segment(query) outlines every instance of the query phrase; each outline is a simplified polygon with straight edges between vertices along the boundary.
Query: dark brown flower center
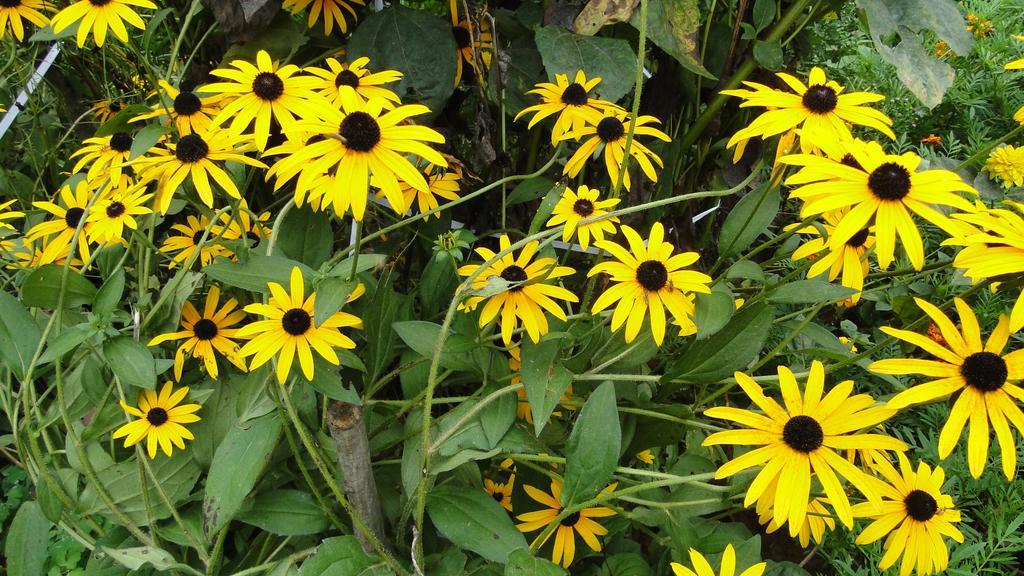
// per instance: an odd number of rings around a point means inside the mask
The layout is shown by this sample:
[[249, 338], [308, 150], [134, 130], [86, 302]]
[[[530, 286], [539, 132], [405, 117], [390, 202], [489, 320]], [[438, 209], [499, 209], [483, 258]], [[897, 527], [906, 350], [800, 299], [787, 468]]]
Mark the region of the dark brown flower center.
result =
[[472, 41], [470, 32], [467, 28], [460, 26], [454, 26], [452, 29], [458, 48], [463, 49], [469, 47]]
[[655, 292], [663, 288], [668, 283], [668, 270], [662, 262], [654, 260], [647, 260], [639, 264], [636, 270], [636, 278], [643, 288], [650, 292]]
[[119, 132], [112, 135], [109, 142], [110, 148], [116, 151], [124, 153], [130, 151], [133, 142], [133, 138], [130, 134], [123, 132]]
[[504, 495], [501, 491], [496, 491], [492, 493], [492, 498], [496, 501], [500, 503], [504, 500]]
[[167, 412], [164, 408], [156, 407], [152, 407], [146, 414], [146, 420], [153, 426], [161, 426], [169, 420], [169, 416]]
[[817, 449], [822, 445], [824, 437], [821, 425], [812, 417], [804, 415], [791, 417], [785, 425], [783, 431], [783, 440], [790, 447], [798, 452], [809, 453]]
[[863, 168], [859, 161], [850, 153], [846, 153], [839, 162], [845, 166], [850, 167], [860, 170], [863, 170]]
[[969, 386], [983, 392], [992, 392], [1000, 389], [1006, 382], [1008, 375], [1007, 363], [997, 354], [990, 352], [979, 352], [967, 356], [960, 368], [960, 373]]
[[381, 133], [380, 126], [374, 118], [365, 112], [358, 111], [347, 115], [341, 123], [339, 129], [339, 133], [344, 140], [347, 148], [360, 152], [367, 152], [373, 149], [381, 140]]
[[80, 223], [81, 219], [85, 212], [83, 208], [77, 207], [73, 207], [66, 210], [64, 220], [68, 229], [76, 229]]
[[349, 70], [343, 70], [337, 74], [334, 82], [336, 87], [345, 86], [356, 88], [359, 86], [359, 76]]
[[258, 234], [251, 230], [246, 232], [246, 238], [252, 242], [252, 247], [255, 247], [259, 245], [261, 240]]
[[106, 5], [110, 3], [112, 1], [110, 0], [89, 0], [90, 3], [94, 6], [101, 7]]
[[[527, 279], [527, 275], [524, 269], [516, 265], [511, 265], [502, 270], [500, 275], [503, 279], [511, 283], [521, 283]], [[516, 291], [521, 290], [521, 286], [516, 286], [509, 289], [512, 291]]]
[[561, 525], [567, 527], [572, 527], [577, 524], [581, 516], [578, 511], [571, 514], [559, 522]]
[[803, 105], [809, 110], [814, 113], [821, 114], [825, 114], [834, 110], [838, 103], [838, 95], [834, 89], [825, 85], [816, 84], [809, 86], [802, 98]]
[[[120, 112], [122, 108], [121, 104], [111, 101], [113, 102], [109, 102], [107, 107], [109, 111], [114, 112]], [[21, 0], [13, 0], [14, 5], [17, 6]], [[6, 0], [11, 2], [12, 0]]]
[[200, 111], [202, 104], [200, 98], [191, 92], [181, 92], [174, 98], [173, 107], [175, 113], [181, 116], [190, 116]]
[[561, 100], [564, 104], [575, 106], [581, 106], [587, 104], [588, 100], [588, 94], [584, 87], [580, 84], [575, 82], [568, 85], [562, 93]]
[[613, 142], [618, 140], [625, 134], [625, 128], [621, 120], [613, 117], [604, 117], [598, 124], [596, 130], [598, 137], [605, 143]]
[[938, 506], [935, 498], [923, 490], [916, 489], [908, 493], [904, 500], [905, 509], [908, 516], [920, 522], [926, 522], [935, 516], [938, 511]]
[[216, 336], [218, 332], [218, 326], [211, 320], [206, 318], [202, 318], [194, 324], [193, 329], [195, 337], [201, 340], [210, 340]]
[[280, 77], [276, 74], [271, 72], [261, 72], [253, 79], [252, 89], [254, 94], [262, 100], [271, 101], [277, 100], [284, 93], [284, 84]]
[[852, 236], [846, 243], [849, 247], [858, 248], [862, 247], [865, 243], [868, 237], [869, 233], [867, 228], [861, 230]]
[[209, 146], [201, 137], [195, 134], [190, 134], [180, 138], [176, 146], [175, 155], [178, 160], [183, 163], [190, 164], [198, 162], [206, 157], [209, 152]]
[[17, 7], [21, 4], [21, 0], [0, 0], [0, 7], [7, 8], [13, 8]]
[[294, 308], [286, 311], [281, 320], [283, 329], [289, 334], [295, 336], [304, 334], [311, 327], [311, 317], [306, 311], [300, 308]]
[[106, 207], [105, 211], [106, 215], [110, 218], [116, 218], [124, 214], [126, 210], [126, 206], [121, 202], [117, 201], [113, 201]]
[[589, 200], [580, 198], [573, 205], [573, 209], [576, 214], [584, 218], [593, 214], [595, 208], [593, 203]]
[[200, 229], [195, 231], [195, 232], [192, 236], [192, 240], [194, 245], [199, 246], [203, 235], [204, 235], [205, 231], [204, 229]]
[[868, 177], [868, 187], [875, 196], [882, 200], [900, 200], [909, 194], [911, 186], [911, 176], [906, 168], [896, 162], [887, 162], [877, 167]]

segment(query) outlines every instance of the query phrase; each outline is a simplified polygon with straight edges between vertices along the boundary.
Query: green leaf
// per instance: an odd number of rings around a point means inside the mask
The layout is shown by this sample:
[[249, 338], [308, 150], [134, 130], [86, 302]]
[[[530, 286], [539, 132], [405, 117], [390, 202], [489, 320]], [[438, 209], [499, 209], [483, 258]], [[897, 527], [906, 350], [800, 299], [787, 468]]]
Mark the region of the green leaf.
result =
[[163, 549], [148, 546], [118, 549], [103, 546], [102, 550], [118, 563], [133, 571], [137, 571], [147, 564], [152, 565], [156, 570], [165, 571], [176, 569], [184, 570], [193, 574], [201, 575], [202, 573], [185, 564], [178, 563], [170, 553]]
[[[433, 358], [436, 346], [441, 338], [441, 326], [434, 323], [422, 321], [404, 321], [394, 323], [393, 328], [400, 338], [412, 349], [429, 360]], [[479, 344], [460, 334], [449, 334], [444, 343], [440, 361], [443, 367], [455, 370], [464, 370], [475, 371], [479, 370], [479, 363], [474, 361], [474, 352], [479, 352]]]
[[[64, 505], [57, 493], [51, 489], [49, 483], [41, 480], [36, 486], [39, 505], [45, 517], [52, 522], [59, 522], [64, 509]], [[72, 500], [78, 496], [78, 473], [68, 467], [55, 470], [55, 481]]]
[[535, 34], [535, 40], [549, 78], [554, 80], [556, 74], [566, 74], [571, 80], [579, 70], [584, 70], [588, 77], [601, 77], [601, 82], [595, 89], [601, 98], [614, 102], [622, 98], [634, 87], [637, 58], [630, 45], [625, 39], [583, 36], [568, 31], [558, 26], [551, 25], [538, 28]]
[[[141, 487], [138, 463], [132, 460], [102, 467], [97, 466], [96, 456], [90, 455], [90, 460], [97, 469], [100, 483], [113, 499], [115, 504], [137, 525], [146, 526], [149, 522]], [[168, 498], [174, 505], [191, 496], [193, 489], [201, 471], [187, 450], [177, 451], [169, 458], [162, 455], [150, 463], [155, 475]], [[112, 518], [110, 511], [91, 486], [87, 484], [78, 503], [83, 514], [100, 514]], [[148, 500], [152, 507], [154, 520], [160, 520], [172, 516], [147, 473], [146, 482]], [[106, 456], [98, 444], [92, 444], [99, 449], [99, 454]]]
[[24, 377], [27, 371], [41, 339], [41, 332], [38, 325], [23, 304], [5, 291], [0, 291], [0, 360], [20, 379]]
[[552, 188], [556, 186], [556, 182], [548, 178], [540, 176], [521, 181], [510, 193], [507, 198], [506, 205], [511, 206], [518, 204], [532, 201], [545, 196]]
[[125, 285], [125, 276], [123, 268], [118, 268], [104, 283], [97, 292], [92, 305], [93, 312], [99, 315], [105, 315], [113, 313], [119, 306]]
[[157, 376], [151, 351], [143, 344], [134, 340], [129, 336], [119, 336], [103, 343], [103, 353], [108, 365], [122, 383], [149, 390], [156, 390]]
[[695, 294], [695, 314], [694, 321], [697, 327], [696, 339], [704, 339], [716, 333], [726, 325], [732, 317], [735, 311], [735, 302], [727, 287], [722, 284], [716, 284], [710, 294]]
[[38, 503], [34, 501], [26, 501], [19, 507], [7, 533], [4, 551], [7, 561], [7, 573], [11, 576], [36, 576], [44, 574], [44, 568], [48, 556], [47, 547], [49, 531], [51, 523], [44, 515]]
[[[25, 306], [52, 309], [57, 307], [59, 300], [61, 280], [64, 270], [63, 265], [47, 264], [35, 270], [26, 278], [22, 288], [22, 300]], [[69, 308], [92, 303], [97, 291], [96, 287], [92, 283], [79, 273], [69, 269], [63, 306]]]
[[367, 17], [352, 34], [347, 43], [348, 59], [367, 56], [373, 70], [397, 70], [403, 73], [402, 81], [387, 87], [395, 91], [405, 102], [412, 101], [426, 105], [435, 113], [440, 111], [454, 90], [457, 61], [457, 47], [450, 23], [427, 11], [409, 8], [395, 2], [386, 8]]
[[[377, 268], [383, 267], [388, 258], [386, 254], [364, 253], [360, 253], [356, 265], [355, 273], [358, 274]], [[331, 268], [325, 275], [329, 277], [336, 277], [349, 278], [352, 272], [352, 256], [349, 256]]]
[[269, 463], [272, 452], [277, 445], [281, 434], [281, 423], [276, 412], [233, 427], [217, 449], [210, 467], [203, 504], [203, 526], [208, 535], [214, 534], [233, 518]]
[[[366, 304], [367, 308], [363, 316], [364, 327], [363, 334], [366, 344], [360, 351], [360, 356], [365, 359], [368, 365], [367, 383], [373, 382], [392, 366], [395, 357], [396, 331], [391, 327], [397, 322], [410, 318], [413, 303], [411, 298], [392, 289], [389, 281], [378, 282], [377, 287]], [[389, 274], [388, 279], [394, 279]]]
[[430, 491], [427, 496], [427, 510], [434, 525], [441, 534], [461, 548], [475, 553], [492, 562], [504, 563], [512, 550], [528, 548], [525, 538], [515, 527], [505, 510], [485, 492], [479, 488], [440, 486]]
[[754, 58], [760, 65], [769, 70], [773, 71], [777, 71], [781, 69], [783, 65], [783, 51], [780, 42], [768, 42], [755, 39], [753, 47], [753, 54]]
[[280, 248], [283, 254], [312, 268], [317, 268], [330, 257], [333, 245], [334, 237], [330, 222], [330, 217], [327, 211], [315, 212], [306, 205], [301, 208], [293, 208], [286, 214], [281, 226], [277, 244]]
[[548, 337], [535, 344], [528, 337], [523, 341], [521, 355], [521, 376], [534, 421], [534, 432], [538, 437], [546, 425], [559, 400], [572, 382], [573, 375], [564, 365], [561, 358], [561, 350], [565, 339]]
[[753, 21], [756, 32], [759, 32], [765, 29], [771, 24], [775, 17], [776, 13], [776, 0], [755, 0], [753, 11]]
[[781, 202], [781, 198], [778, 188], [765, 184], [760, 188], [745, 195], [729, 213], [724, 222], [719, 237], [719, 244], [722, 258], [733, 256], [750, 246], [769, 226], [778, 212]]
[[[717, 79], [704, 66], [701, 61], [699, 46], [699, 34], [701, 19], [697, 0], [663, 0], [656, 2], [648, 2], [647, 33], [649, 40], [675, 59], [687, 70], [709, 79]], [[639, 30], [640, 18], [640, 9], [633, 11], [630, 23]]]
[[357, 575], [367, 568], [376, 563], [376, 559], [366, 554], [353, 535], [328, 538], [320, 543], [315, 554], [304, 561], [299, 571], [299, 576], [316, 576]]
[[844, 286], [832, 284], [823, 280], [813, 279], [808, 279], [785, 283], [767, 295], [767, 301], [780, 304], [807, 304], [822, 303], [842, 300], [854, 294], [856, 290]]
[[145, 154], [164, 136], [169, 132], [169, 127], [158, 124], [146, 126], [134, 134], [130, 152], [130, 161]]
[[509, 554], [505, 568], [504, 576], [562, 576], [568, 573], [559, 566], [545, 559], [532, 556], [528, 550], [518, 549]]
[[304, 283], [307, 288], [312, 284], [315, 272], [304, 264], [284, 257], [253, 254], [244, 262], [219, 261], [203, 268], [203, 272], [211, 278], [227, 285], [264, 294], [269, 294], [268, 282], [276, 282], [289, 290], [290, 276], [293, 267], [298, 266], [302, 272]]
[[348, 298], [358, 284], [358, 280], [350, 280], [334, 277], [325, 277], [315, 287], [317, 297], [314, 303], [314, 317], [315, 325], [319, 327], [323, 322], [342, 309]]
[[617, 464], [621, 446], [621, 431], [616, 401], [615, 388], [613, 382], [605, 382], [592, 392], [581, 410], [566, 444], [566, 456], [565, 477], [561, 497], [563, 507], [581, 502], [594, 496], [607, 485]]
[[258, 527], [270, 533], [285, 536], [295, 536], [316, 534], [327, 529], [329, 525], [329, 521], [311, 494], [295, 490], [282, 489], [261, 493], [255, 498], [252, 507], [238, 515], [238, 520]]
[[726, 272], [726, 279], [733, 279], [739, 278], [753, 280], [759, 282], [764, 282], [764, 272], [758, 264], [749, 260], [739, 260], [732, 265]]
[[638, 3], [634, 1], [608, 0], [589, 0], [574, 20], [573, 29], [576, 33], [591, 36], [595, 34], [604, 26], [612, 23], [627, 21]]
[[[337, 367], [316, 355], [314, 355], [314, 377], [309, 383], [313, 388], [329, 398], [361, 406], [362, 401], [358, 394], [353, 388], [345, 386]], [[345, 365], [345, 358], [339, 353], [339, 360]], [[360, 359], [355, 357], [356, 362]]]
[[760, 303], [742, 309], [735, 315], [726, 327], [706, 340], [695, 341], [679, 359], [669, 365], [663, 382], [671, 380], [680, 379], [690, 382], [712, 382], [731, 375], [736, 370], [744, 368], [757, 357], [770, 330], [774, 317], [774, 308]]
[[552, 214], [555, 207], [562, 197], [565, 187], [560, 185], [557, 185], [548, 191], [540, 205], [534, 213], [528, 232], [532, 235], [538, 232], [545, 224]]

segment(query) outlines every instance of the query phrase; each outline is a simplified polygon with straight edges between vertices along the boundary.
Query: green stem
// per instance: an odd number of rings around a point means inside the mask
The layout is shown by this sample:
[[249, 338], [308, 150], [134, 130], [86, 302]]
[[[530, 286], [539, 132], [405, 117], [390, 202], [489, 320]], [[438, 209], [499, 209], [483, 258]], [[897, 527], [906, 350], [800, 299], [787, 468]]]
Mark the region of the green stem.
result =
[[998, 146], [1016, 136], [1024, 132], [1024, 125], [1020, 125], [1000, 138], [988, 144], [980, 149], [953, 169], [957, 172], [971, 165], [979, 159], [988, 155]]
[[359, 256], [363, 234], [363, 225], [362, 221], [355, 221], [354, 225], [356, 226], [356, 235], [352, 250], [352, 265], [348, 280], [351, 282], [355, 279], [358, 267]]

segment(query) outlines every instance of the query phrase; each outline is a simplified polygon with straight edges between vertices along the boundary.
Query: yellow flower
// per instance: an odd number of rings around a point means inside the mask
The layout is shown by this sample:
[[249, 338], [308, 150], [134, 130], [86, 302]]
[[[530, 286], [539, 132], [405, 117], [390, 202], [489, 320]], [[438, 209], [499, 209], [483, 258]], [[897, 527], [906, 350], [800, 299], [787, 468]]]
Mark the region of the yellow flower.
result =
[[128, 122], [131, 123], [153, 118], [165, 118], [165, 123], [173, 121], [180, 136], [196, 133], [206, 133], [210, 128], [213, 118], [219, 111], [218, 103], [222, 100], [221, 96], [201, 96], [192, 91], [182, 91], [160, 78], [158, 82], [165, 99], [152, 107], [152, 111], [136, 116]]
[[[536, 240], [524, 245], [517, 258], [513, 253], [506, 254], [494, 262], [472, 282], [471, 287], [474, 291], [479, 291], [492, 285], [492, 278], [499, 278], [506, 283], [506, 287], [496, 294], [484, 297], [473, 296], [460, 306], [471, 311], [482, 301], [487, 300], [479, 316], [479, 326], [483, 327], [500, 315], [500, 325], [503, 342], [508, 346], [511, 342], [513, 332], [521, 322], [531, 340], [536, 343], [549, 330], [545, 310], [561, 320], [566, 320], [566, 313], [553, 299], [575, 302], [580, 301], [576, 295], [562, 287], [549, 284], [545, 282], [574, 274], [573, 268], [558, 266], [554, 258], [535, 258], [539, 244]], [[458, 268], [458, 274], [464, 276], [474, 275], [482, 264], [469, 264]], [[492, 259], [496, 253], [487, 248], [479, 247], [474, 251], [486, 261]], [[507, 235], [502, 235], [499, 240], [500, 251], [506, 250], [512, 245]]]
[[908, 576], [916, 568], [918, 575], [924, 576], [944, 571], [948, 566], [949, 554], [942, 536], [950, 538], [959, 543], [963, 542], [964, 536], [954, 524], [961, 522], [961, 514], [955, 509], [951, 496], [941, 493], [945, 478], [943, 468], [936, 466], [934, 470], [921, 461], [915, 473], [905, 455], [898, 453], [899, 472], [886, 460], [877, 461], [875, 468], [882, 478], [875, 482], [882, 496], [881, 508], [868, 503], [854, 505], [854, 515], [859, 518], [869, 518], [873, 520], [856, 539], [856, 544], [865, 545], [886, 537], [883, 547], [885, 552], [879, 563], [879, 569], [888, 570], [902, 556], [899, 572], [901, 576]]
[[[743, 506], [748, 506], [764, 498], [772, 498], [773, 520], [778, 524], [788, 523], [791, 537], [800, 533], [808, 511], [812, 475], [817, 478], [841, 522], [851, 528], [853, 519], [850, 503], [838, 476], [850, 482], [872, 502], [879, 501], [869, 476], [835, 452], [850, 449], [906, 450], [903, 441], [883, 435], [856, 432], [875, 426], [896, 413], [893, 409], [875, 405], [875, 400], [868, 394], [851, 395], [854, 383], [848, 380], [839, 383], [826, 394], [824, 390], [825, 372], [821, 361], [813, 360], [803, 393], [793, 373], [785, 366], [778, 366], [779, 383], [785, 406], [766, 396], [758, 383], [744, 373], [735, 372], [737, 382], [761, 413], [733, 407], [715, 407], [704, 411], [707, 416], [735, 421], [746, 428], [714, 433], [704, 440], [704, 447], [729, 444], [758, 447], [722, 465], [716, 472], [716, 479], [727, 478], [750, 468], [761, 468], [747, 490]], [[776, 481], [773, 495], [765, 492]]]
[[[815, 497], [809, 501], [807, 515], [795, 536], [803, 547], [808, 547], [812, 539], [817, 544], [821, 543], [826, 532], [835, 528], [835, 523], [832, 512], [825, 507], [828, 502], [825, 498]], [[776, 477], [766, 490], [764, 497], [757, 501], [756, 508], [759, 523], [766, 526], [766, 532], [770, 534], [780, 529], [784, 525], [774, 518], [773, 508], [778, 479]]]
[[237, 338], [238, 328], [233, 327], [245, 318], [245, 312], [238, 308], [238, 301], [231, 297], [221, 308], [219, 304], [220, 290], [218, 286], [211, 286], [206, 298], [202, 316], [190, 301], [186, 301], [182, 308], [181, 331], [162, 334], [150, 340], [147, 346], [155, 346], [168, 341], [185, 340], [177, 349], [174, 361], [174, 376], [177, 381], [181, 380], [185, 354], [202, 359], [208, 375], [215, 380], [218, 376], [216, 356], [218, 352], [243, 372], [247, 371], [245, 362], [239, 355], [238, 344], [231, 339]]
[[[690, 561], [693, 566], [693, 570], [675, 562], [670, 563], [674, 576], [716, 576], [715, 571], [701, 553], [691, 547], [689, 551]], [[736, 556], [732, 544], [728, 544], [725, 549], [717, 576], [735, 576]], [[767, 565], [764, 561], [749, 567], [738, 576], [762, 576]]]
[[630, 343], [636, 338], [648, 314], [654, 341], [660, 346], [664, 339], [666, 324], [665, 309], [684, 327], [691, 323], [692, 309], [687, 306], [686, 299], [690, 293], [710, 293], [711, 278], [705, 274], [684, 268], [695, 263], [700, 256], [694, 252], [683, 252], [673, 256], [674, 247], [664, 240], [664, 229], [661, 223], [654, 223], [646, 244], [637, 232], [627, 225], [620, 226], [629, 246], [629, 250], [612, 241], [597, 241], [594, 246], [610, 253], [616, 260], [598, 263], [589, 271], [588, 276], [604, 273], [610, 274], [612, 283], [593, 304], [592, 313], [596, 314], [617, 302], [611, 321], [611, 330], [616, 331], [625, 323], [625, 340]]
[[484, 479], [484, 490], [490, 495], [506, 510], [509, 512], [513, 511], [511, 499], [515, 480], [515, 474], [510, 477], [508, 482], [503, 484], [495, 482], [489, 479]]
[[35, 201], [32, 205], [47, 212], [55, 218], [35, 225], [26, 233], [26, 240], [33, 242], [42, 239], [45, 246], [39, 256], [39, 264], [53, 263], [68, 256], [71, 251], [70, 247], [75, 231], [85, 217], [85, 221], [77, 239], [77, 251], [82, 260], [88, 260], [90, 256], [89, 246], [93, 224], [87, 219], [86, 208], [92, 194], [91, 186], [84, 179], [75, 186], [74, 192], [69, 185], [63, 186], [58, 194], [61, 205], [50, 201]]
[[634, 455], [636, 459], [644, 463], [649, 465], [654, 463], [655, 459], [654, 455], [649, 448], [642, 451]]
[[124, 25], [125, 22], [140, 30], [145, 30], [145, 24], [131, 6], [156, 10], [156, 5], [149, 0], [79, 0], [54, 15], [50, 24], [57, 35], [77, 22], [78, 26], [76, 41], [79, 48], [83, 47], [91, 29], [97, 47], [103, 46], [108, 30], [122, 42], [128, 42], [128, 33]]
[[96, 201], [86, 220], [91, 224], [90, 235], [90, 240], [101, 245], [110, 245], [123, 242], [124, 232], [125, 227], [131, 230], [137, 230], [138, 224], [135, 217], [152, 213], [151, 209], [144, 205], [153, 195], [146, 193], [146, 188], [142, 186], [124, 193], [117, 191]]
[[452, 30], [456, 42], [458, 54], [455, 81], [455, 86], [459, 86], [464, 72], [464, 68], [467, 64], [480, 84], [484, 84], [483, 75], [479, 69], [478, 57], [482, 62], [485, 73], [491, 62], [493, 47], [493, 37], [490, 20], [486, 16], [480, 17], [478, 30], [468, 18], [460, 20], [458, 16], [458, 8], [460, 0], [450, 0], [450, 10]]
[[575, 193], [567, 187], [552, 212], [552, 216], [545, 225], [549, 227], [563, 225], [562, 240], [567, 243], [576, 232], [580, 244], [583, 249], [587, 249], [590, 243], [590, 237], [599, 242], [604, 240], [604, 233], [614, 237], [616, 226], [619, 220], [616, 216], [581, 225], [579, 221], [589, 218], [594, 218], [602, 216], [619, 203], [621, 199], [616, 198], [605, 200], [599, 200], [599, 192], [582, 184]]
[[[306, 296], [302, 274], [298, 267], [293, 267], [290, 277], [290, 293], [276, 282], [268, 282], [271, 295], [268, 305], [257, 303], [246, 306], [244, 311], [268, 318], [248, 324], [237, 332], [238, 338], [253, 338], [238, 351], [242, 357], [254, 356], [250, 361], [249, 369], [254, 370], [277, 355], [277, 380], [284, 385], [290, 371], [293, 359], [297, 356], [303, 374], [308, 381], [314, 377], [313, 351], [332, 364], [339, 365], [340, 361], [333, 348], [354, 349], [356, 343], [338, 330], [343, 327], [362, 328], [362, 320], [351, 314], [339, 311], [319, 325], [314, 324], [313, 315], [316, 293]], [[365, 290], [361, 284], [346, 300], [351, 302], [363, 294]]]
[[813, 237], [796, 249], [792, 256], [792, 260], [810, 259], [814, 262], [808, 271], [807, 278], [813, 278], [827, 274], [828, 281], [832, 282], [841, 277], [841, 284], [857, 292], [842, 303], [850, 306], [855, 305], [860, 299], [864, 281], [869, 271], [868, 253], [874, 245], [875, 241], [868, 228], [864, 228], [840, 246], [835, 247], [828, 241], [847, 213], [846, 209], [823, 214], [824, 221], [819, 224], [826, 233], [823, 237], [819, 228], [812, 224], [801, 227], [797, 224], [797, 233]]
[[391, 109], [402, 101], [392, 90], [382, 87], [382, 85], [399, 81], [404, 76], [400, 71], [384, 70], [374, 73], [365, 68], [369, 63], [369, 57], [360, 57], [350, 63], [342, 63], [334, 58], [326, 58], [328, 69], [313, 67], [305, 68], [306, 72], [321, 79], [315, 90], [338, 108], [343, 105], [342, 93], [352, 94], [361, 102], [373, 98], [379, 98], [385, 101], [385, 108]]
[[[176, 253], [168, 264], [168, 268], [172, 268], [187, 261], [199, 246], [200, 241], [209, 223], [208, 219], [204, 214], [197, 217], [193, 215], [187, 215], [185, 224], [180, 223], [174, 224], [170, 228], [178, 234], [169, 235], [159, 249], [160, 253], [171, 254]], [[211, 263], [215, 257], [220, 256], [230, 257], [234, 254], [225, 247], [217, 243], [215, 232], [211, 229], [210, 233], [202, 247], [198, 258], [200, 266], [204, 267]]]
[[527, 93], [540, 96], [543, 102], [525, 108], [515, 118], [516, 122], [523, 116], [533, 112], [533, 116], [528, 124], [529, 129], [542, 120], [554, 114], [558, 114], [553, 128], [551, 140], [552, 145], [574, 133], [584, 129], [587, 123], [596, 124], [600, 122], [608, 109], [622, 110], [614, 104], [597, 98], [593, 98], [590, 94], [601, 81], [600, 77], [593, 77], [588, 80], [584, 71], [578, 70], [570, 84], [566, 74], [555, 74], [555, 83], [539, 83]]
[[[807, 133], [815, 133], [823, 139], [838, 140], [850, 140], [852, 136], [847, 124], [863, 125], [873, 128], [894, 139], [894, 135], [890, 128], [892, 121], [883, 113], [863, 105], [884, 100], [883, 96], [867, 92], [843, 93], [844, 88], [834, 81], [827, 80], [824, 71], [817, 66], [810, 71], [807, 85], [790, 74], [780, 72], [776, 74], [793, 92], [777, 90], [763, 84], [747, 81], [742, 82], [750, 89], [723, 90], [722, 94], [739, 97], [745, 100], [739, 107], [763, 107], [769, 109], [754, 120], [750, 125], [734, 134], [728, 143], [728, 147], [754, 136], [766, 138], [800, 127]], [[801, 136], [801, 151], [812, 152], [814, 145]]]
[[993, 150], [986, 161], [985, 168], [991, 176], [1000, 180], [1004, 188], [1024, 185], [1024, 147], [1018, 147], [1007, 145]]
[[25, 216], [24, 212], [17, 210], [6, 210], [17, 201], [17, 199], [13, 199], [6, 202], [0, 203], [0, 232], [7, 230], [15, 230], [13, 226], [5, 221], [24, 217]]
[[9, 24], [11, 32], [18, 42], [24, 41], [24, 25], [23, 20], [27, 20], [40, 28], [46, 26], [49, 20], [41, 11], [49, 8], [43, 0], [6, 0], [0, 3], [0, 40], [4, 39]]
[[[635, 126], [633, 139], [630, 148], [630, 156], [634, 158], [648, 179], [656, 183], [659, 178], [654, 166], [663, 167], [661, 158], [639, 141], [639, 137], [648, 136], [667, 142], [672, 140], [667, 134], [649, 125], [661, 122], [653, 116], [640, 116], [634, 122], [626, 111], [610, 109], [605, 111], [605, 115], [595, 123], [587, 122], [584, 127], [563, 137], [578, 139], [586, 137], [573, 155], [567, 162], [562, 173], [572, 179], [578, 175], [589, 158], [602, 148], [606, 171], [613, 185], [618, 182], [619, 173], [623, 166], [627, 136], [631, 126]], [[623, 187], [630, 190], [630, 179], [628, 171], [622, 176]]]
[[89, 166], [86, 176], [88, 180], [93, 181], [108, 176], [111, 181], [119, 181], [125, 168], [129, 168], [127, 165], [134, 140], [133, 136], [126, 132], [118, 132], [109, 136], [88, 138], [83, 141], [84, 146], [72, 154], [71, 158], [80, 157], [71, 172], [77, 173], [85, 167]]
[[[424, 192], [415, 188], [407, 182], [400, 182], [401, 190], [406, 207], [411, 208], [415, 199], [419, 213], [425, 213], [440, 206], [438, 197], [451, 201], [459, 198], [461, 175], [456, 171], [449, 171], [435, 165], [430, 164], [424, 173], [428, 186], [428, 190]], [[377, 192], [378, 200], [384, 196], [383, 192]], [[440, 211], [432, 216], [440, 219]], [[375, 180], [371, 179], [371, 185], [375, 184]], [[424, 221], [430, 218], [424, 215]]]
[[313, 28], [322, 15], [324, 23], [324, 35], [331, 36], [335, 22], [343, 35], [348, 32], [348, 25], [344, 11], [348, 13], [353, 21], [357, 20], [357, 15], [352, 5], [365, 6], [365, 0], [285, 0], [281, 6], [295, 15], [312, 4], [307, 21], [308, 28]]
[[202, 407], [197, 404], [180, 404], [190, 390], [187, 386], [174, 391], [172, 383], [167, 381], [158, 395], [155, 391], [145, 390], [138, 395], [137, 407], [132, 407], [122, 401], [121, 406], [124, 411], [137, 419], [118, 428], [113, 434], [114, 439], [125, 437], [125, 447], [131, 447], [146, 438], [147, 444], [147, 451], [150, 458], [155, 459], [158, 445], [166, 456], [172, 456], [172, 444], [180, 449], [185, 449], [184, 440], [194, 440], [194, 435], [183, 425], [196, 422], [201, 419], [195, 413]]
[[244, 237], [251, 243], [249, 247], [256, 248], [263, 240], [268, 239], [272, 231], [266, 224], [270, 221], [271, 212], [265, 211], [253, 218], [253, 213], [249, 210], [247, 201], [243, 198], [239, 204], [239, 210], [234, 215], [227, 213], [221, 214], [217, 223], [211, 231], [211, 235], [220, 235], [222, 239], [227, 241], [238, 240]]
[[[1023, 58], [1009, 62], [1003, 67], [1008, 70], [1024, 70], [1024, 58]], [[1018, 40], [1024, 41], [1024, 35], [1013, 36]]]
[[921, 334], [882, 326], [882, 332], [915, 345], [938, 359], [888, 359], [873, 362], [868, 369], [881, 374], [917, 374], [933, 379], [905, 390], [889, 400], [888, 407], [898, 410], [911, 405], [933, 401], [960, 392], [950, 411], [949, 417], [938, 438], [938, 451], [940, 459], [948, 457], [959, 440], [964, 426], [970, 421], [967, 459], [972, 477], [980, 477], [988, 457], [990, 421], [1001, 450], [1003, 470], [1008, 479], [1013, 479], [1016, 470], [1017, 452], [1010, 424], [1024, 434], [1024, 414], [1015, 402], [1024, 400], [1024, 389], [1017, 384], [1024, 376], [1024, 349], [1002, 354], [1010, 336], [1009, 319], [1001, 314], [997, 326], [983, 344], [975, 312], [959, 297], [954, 300], [960, 319], [961, 329], [957, 330], [952, 321], [935, 306], [919, 298], [916, 302], [938, 327], [948, 346], [944, 346]]
[[[601, 552], [601, 544], [597, 537], [608, 534], [608, 530], [593, 519], [616, 515], [612, 509], [604, 507], [592, 507], [580, 510], [568, 516], [561, 521], [553, 533], [555, 538], [552, 556], [552, 561], [568, 569], [574, 559], [576, 545], [575, 538], [577, 534], [592, 551]], [[562, 483], [554, 479], [550, 484], [551, 494], [525, 484], [524, 489], [529, 497], [547, 508], [518, 515], [516, 519], [523, 521], [516, 526], [522, 533], [531, 532], [545, 528], [549, 524], [562, 512], [563, 508], [560, 502]], [[615, 490], [613, 484], [601, 492], [605, 493]]]

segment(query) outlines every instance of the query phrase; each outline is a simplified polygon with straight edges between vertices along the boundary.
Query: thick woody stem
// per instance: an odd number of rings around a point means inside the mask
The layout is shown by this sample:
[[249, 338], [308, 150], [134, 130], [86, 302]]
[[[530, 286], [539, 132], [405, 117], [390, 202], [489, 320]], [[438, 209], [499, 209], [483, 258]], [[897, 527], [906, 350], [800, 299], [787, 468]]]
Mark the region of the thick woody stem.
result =
[[[335, 443], [343, 484], [343, 489], [355, 511], [363, 520], [370, 531], [386, 546], [383, 522], [379, 497], [372, 470], [368, 438], [360, 406], [335, 400], [330, 403], [328, 410], [328, 425]], [[356, 536], [366, 553], [375, 552], [372, 544], [357, 531]]]

